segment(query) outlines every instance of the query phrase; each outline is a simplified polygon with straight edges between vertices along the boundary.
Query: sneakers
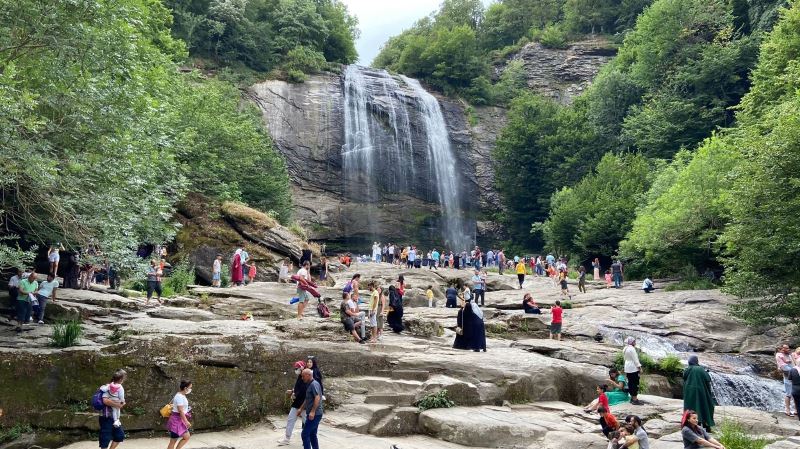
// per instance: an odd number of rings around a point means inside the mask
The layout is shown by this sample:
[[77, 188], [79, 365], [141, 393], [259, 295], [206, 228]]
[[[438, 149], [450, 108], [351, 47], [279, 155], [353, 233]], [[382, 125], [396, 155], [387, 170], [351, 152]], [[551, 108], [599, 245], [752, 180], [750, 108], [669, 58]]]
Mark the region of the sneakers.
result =
[[286, 438], [285, 437], [277, 441], [278, 446], [285, 446], [290, 444], [290, 441]]
[[39, 325], [43, 325], [45, 323], [41, 320], [39, 320], [38, 323]]

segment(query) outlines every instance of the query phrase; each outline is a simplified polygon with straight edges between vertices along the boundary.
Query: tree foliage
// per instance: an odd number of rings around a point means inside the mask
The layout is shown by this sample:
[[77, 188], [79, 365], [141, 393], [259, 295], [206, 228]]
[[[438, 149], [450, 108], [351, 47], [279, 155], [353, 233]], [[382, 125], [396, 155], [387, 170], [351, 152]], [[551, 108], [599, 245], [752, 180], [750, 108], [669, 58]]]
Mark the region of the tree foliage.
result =
[[615, 155], [609, 152], [599, 162], [594, 172], [586, 176], [572, 187], [565, 187], [552, 196], [550, 214], [543, 226], [543, 230], [546, 247], [561, 254], [571, 254], [579, 256], [604, 256], [611, 257], [615, 253], [618, 243], [630, 230], [634, 214], [651, 182], [651, 171], [650, 164], [646, 158], [638, 154]]
[[335, 0], [166, 0], [166, 5], [173, 9], [175, 18], [174, 35], [186, 42], [191, 55], [210, 59], [224, 65], [243, 65], [257, 71], [268, 71], [284, 64], [291, 59], [288, 53], [297, 47], [322, 54], [327, 61], [348, 64], [358, 59], [354, 42], [358, 35], [357, 19], [349, 14], [345, 5]]
[[[176, 229], [171, 219], [175, 204], [188, 189], [210, 189], [220, 194], [256, 198], [252, 191], [248, 194], [236, 181], [251, 181], [268, 200], [264, 205], [288, 214], [286, 176], [282, 161], [266, 143], [266, 136], [252, 115], [240, 111], [238, 92], [218, 83], [190, 82], [176, 71], [176, 62], [185, 57], [184, 44], [170, 35], [171, 13], [156, 0], [134, 0], [50, 2], [26, 0], [8, 3], [0, 12], [0, 185], [4, 225], [30, 243], [49, 244], [60, 241], [69, 248], [93, 246], [100, 249], [123, 267], [134, 262], [131, 249], [144, 242], [166, 242]], [[256, 169], [274, 175], [274, 182], [255, 184]], [[0, 253], [21, 262], [28, 255], [5, 247]], [[234, 165], [223, 167], [219, 157], [227, 155]], [[238, 167], [241, 174], [226, 171]]]

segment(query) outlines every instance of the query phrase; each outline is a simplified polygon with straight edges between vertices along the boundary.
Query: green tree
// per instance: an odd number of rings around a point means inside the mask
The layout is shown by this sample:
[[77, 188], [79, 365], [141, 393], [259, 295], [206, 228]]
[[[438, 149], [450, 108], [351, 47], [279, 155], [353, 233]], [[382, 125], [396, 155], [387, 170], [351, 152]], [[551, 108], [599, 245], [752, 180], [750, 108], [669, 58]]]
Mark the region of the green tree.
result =
[[727, 290], [744, 298], [733, 307], [738, 316], [755, 323], [772, 322], [787, 323], [800, 312], [800, 298], [798, 294], [800, 275], [794, 266], [800, 254], [800, 248], [796, 243], [800, 228], [796, 217], [800, 214], [800, 197], [797, 193], [800, 182], [800, 154], [797, 150], [800, 146], [800, 67], [797, 62], [800, 51], [800, 2], [793, 0], [781, 15], [781, 19], [762, 45], [758, 64], [752, 75], [753, 87], [743, 100], [739, 114], [741, 139], [735, 143], [742, 154], [742, 162], [734, 172], [735, 180], [730, 196], [731, 220], [723, 235], [727, 255], [726, 262]]
[[591, 256], [612, 256], [616, 251], [619, 243], [630, 229], [637, 208], [650, 183], [651, 175], [650, 163], [642, 155], [630, 154], [618, 156], [608, 152], [599, 162], [594, 172], [586, 176], [574, 186], [564, 188], [553, 196], [550, 214], [543, 228], [547, 248], [563, 253], [576, 255], [580, 258]]

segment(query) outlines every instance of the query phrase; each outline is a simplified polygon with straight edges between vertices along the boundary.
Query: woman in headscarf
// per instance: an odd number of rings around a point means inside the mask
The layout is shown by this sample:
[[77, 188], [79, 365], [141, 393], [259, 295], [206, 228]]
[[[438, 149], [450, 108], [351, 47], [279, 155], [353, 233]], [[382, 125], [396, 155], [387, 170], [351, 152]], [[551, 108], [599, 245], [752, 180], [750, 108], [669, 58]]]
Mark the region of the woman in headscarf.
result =
[[482, 350], [486, 353], [486, 343], [485, 326], [483, 320], [483, 313], [479, 306], [471, 299], [468, 286], [467, 288], [459, 278], [459, 286], [462, 287], [462, 292], [459, 297], [460, 308], [457, 317], [457, 334], [452, 348], [459, 349], [472, 350], [478, 352]]
[[308, 356], [306, 362], [306, 369], [312, 369], [313, 379], [319, 383], [322, 395], [324, 400], [324, 394], [323, 375], [317, 359], [315, 356]]
[[404, 330], [403, 319], [403, 295], [400, 288], [404, 286], [401, 275], [397, 282], [398, 286], [392, 285], [389, 288], [389, 310], [387, 314], [386, 320], [394, 333], [400, 333]]
[[243, 281], [242, 261], [241, 256], [242, 249], [240, 248], [236, 250], [236, 251], [232, 259], [231, 264], [231, 282], [235, 285], [242, 285]]
[[698, 357], [693, 355], [688, 359], [688, 365], [683, 374], [684, 384], [684, 410], [692, 410], [696, 411], [699, 421], [704, 428], [709, 429], [716, 425], [713, 418], [715, 406], [711, 388], [711, 379], [705, 368], [699, 365], [699, 361]]

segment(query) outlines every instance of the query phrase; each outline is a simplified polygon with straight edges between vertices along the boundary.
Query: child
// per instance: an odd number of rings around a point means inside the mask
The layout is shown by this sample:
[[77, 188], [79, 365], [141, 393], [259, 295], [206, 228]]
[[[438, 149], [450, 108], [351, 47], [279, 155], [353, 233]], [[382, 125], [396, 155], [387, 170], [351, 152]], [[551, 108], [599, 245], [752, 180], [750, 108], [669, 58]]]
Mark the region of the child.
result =
[[630, 425], [625, 425], [620, 427], [619, 434], [619, 441], [624, 442], [626, 449], [640, 449], [639, 442], [637, 437], [633, 435], [634, 431], [633, 427]]
[[380, 300], [378, 304], [377, 317], [377, 338], [380, 340], [382, 336], [382, 330], [384, 326], [384, 318], [388, 313], [388, 297], [389, 293], [388, 289], [384, 290], [380, 288], [377, 289], [380, 293]]
[[428, 307], [431, 308], [433, 307], [433, 302], [434, 294], [432, 290], [432, 286], [429, 285], [426, 291], [426, 296], [428, 300]]
[[584, 412], [590, 412], [603, 408], [610, 410], [609, 403], [606, 393], [608, 388], [606, 384], [597, 384], [596, 391], [599, 397], [593, 401], [588, 406], [584, 408]]
[[599, 421], [603, 434], [608, 438], [610, 438], [610, 433], [619, 429], [619, 425], [616, 419], [612, 413], [610, 413], [608, 409], [600, 405], [597, 410], [600, 416]]
[[279, 271], [279, 283], [288, 283], [289, 281], [290, 262], [288, 259], [284, 259], [281, 264]]
[[610, 288], [612, 284], [612, 276], [611, 271], [609, 268], [605, 273], [605, 280], [607, 288]]
[[568, 290], [567, 275], [567, 271], [563, 271], [559, 273], [561, 292], [562, 296], [568, 296], [571, 300], [571, 295], [570, 295]]
[[250, 261], [248, 273], [249, 283], [250, 283], [254, 282], [257, 272], [256, 265], [254, 261]]
[[560, 301], [556, 300], [555, 305], [551, 309], [551, 314], [552, 318], [550, 328], [550, 339], [557, 339], [560, 341], [562, 337], [561, 333], [563, 321], [563, 310]]
[[[103, 393], [103, 397], [117, 403], [121, 406], [125, 404], [124, 389], [120, 383], [112, 382], [100, 388]], [[112, 413], [113, 423], [113, 427], [120, 427], [121, 425], [120, 417], [121, 409], [117, 407], [109, 407]]]
[[212, 277], [212, 287], [221, 287], [221, 268], [222, 254], [217, 254], [216, 258], [213, 262]]
[[371, 329], [371, 336], [369, 342], [372, 343], [377, 343], [377, 312], [378, 304], [380, 297], [380, 293], [376, 286], [374, 281], [372, 281], [367, 285], [370, 292], [369, 313], [368, 311], [369, 322]]

